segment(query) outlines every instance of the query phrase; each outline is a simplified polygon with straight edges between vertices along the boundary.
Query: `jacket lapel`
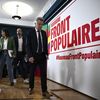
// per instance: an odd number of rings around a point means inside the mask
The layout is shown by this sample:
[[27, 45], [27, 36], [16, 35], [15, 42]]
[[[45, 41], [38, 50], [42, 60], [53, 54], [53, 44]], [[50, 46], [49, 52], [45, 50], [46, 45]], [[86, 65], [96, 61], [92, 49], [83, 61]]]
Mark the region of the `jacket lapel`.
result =
[[10, 47], [11, 43], [9, 36], [8, 38], [7, 49]]
[[37, 34], [35, 29], [34, 27], [34, 32], [33, 33], [34, 37], [34, 41], [36, 41], [36, 45], [38, 45]]

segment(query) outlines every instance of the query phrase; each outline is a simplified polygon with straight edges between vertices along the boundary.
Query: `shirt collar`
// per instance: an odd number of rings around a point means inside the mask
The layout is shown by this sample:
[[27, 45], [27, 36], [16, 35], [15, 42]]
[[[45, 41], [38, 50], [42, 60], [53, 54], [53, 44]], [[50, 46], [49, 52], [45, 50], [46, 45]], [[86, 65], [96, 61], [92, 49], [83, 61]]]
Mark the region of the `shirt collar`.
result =
[[[38, 32], [38, 29], [35, 27], [36, 32]], [[40, 31], [41, 33], [41, 30]]]

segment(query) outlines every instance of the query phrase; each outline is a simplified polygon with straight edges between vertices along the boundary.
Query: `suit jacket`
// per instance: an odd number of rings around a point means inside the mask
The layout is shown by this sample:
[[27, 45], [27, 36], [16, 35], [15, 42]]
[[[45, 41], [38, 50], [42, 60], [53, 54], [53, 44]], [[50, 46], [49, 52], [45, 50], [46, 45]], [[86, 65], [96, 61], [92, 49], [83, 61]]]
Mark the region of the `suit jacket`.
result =
[[[7, 50], [12, 50], [13, 51], [13, 55], [16, 56], [16, 49], [14, 39], [13, 37], [8, 37], [8, 39]], [[2, 36], [0, 39], [0, 51], [4, 50], [3, 49], [4, 38]]]
[[[21, 38], [23, 39], [22, 50], [23, 55], [27, 54], [26, 53], [26, 40], [24, 36]], [[14, 36], [16, 50], [16, 56], [18, 53], [18, 37], [16, 36], [15, 38]]]
[[[28, 34], [27, 39], [27, 51], [28, 57], [34, 57], [34, 56], [37, 52], [37, 47], [38, 45], [36, 31], [34, 27]], [[42, 42], [43, 40], [43, 52], [46, 53], [44, 54], [48, 56], [48, 46], [47, 42], [48, 44], [47, 40], [47, 36], [45, 31], [41, 30], [42, 40], [43, 38]]]

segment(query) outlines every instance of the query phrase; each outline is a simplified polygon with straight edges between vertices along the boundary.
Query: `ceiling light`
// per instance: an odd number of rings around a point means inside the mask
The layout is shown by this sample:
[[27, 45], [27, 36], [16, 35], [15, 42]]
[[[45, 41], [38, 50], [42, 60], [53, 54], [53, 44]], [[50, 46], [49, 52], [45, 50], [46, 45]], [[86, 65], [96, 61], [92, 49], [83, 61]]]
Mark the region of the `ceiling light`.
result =
[[16, 15], [11, 17], [16, 20], [22, 19], [21, 18], [21, 17]]
[[2, 5], [3, 10], [8, 14], [12, 16], [12, 18], [19, 19], [21, 19], [22, 16], [27, 16], [33, 13], [33, 10], [31, 6], [23, 2], [17, 1], [9, 1], [11, 2], [7, 2]]
[[12, 18], [16, 20], [21, 19], [21, 18], [18, 14], [19, 9], [19, 5], [16, 5], [16, 15], [12, 16]]

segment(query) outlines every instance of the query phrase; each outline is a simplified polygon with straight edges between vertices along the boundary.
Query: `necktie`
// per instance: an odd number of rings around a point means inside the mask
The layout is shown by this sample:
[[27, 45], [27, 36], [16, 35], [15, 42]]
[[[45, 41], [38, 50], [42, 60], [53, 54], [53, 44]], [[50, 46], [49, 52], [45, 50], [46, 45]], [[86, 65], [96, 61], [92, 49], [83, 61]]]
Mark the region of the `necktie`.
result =
[[42, 53], [42, 42], [41, 38], [40, 31], [38, 31], [38, 53]]

